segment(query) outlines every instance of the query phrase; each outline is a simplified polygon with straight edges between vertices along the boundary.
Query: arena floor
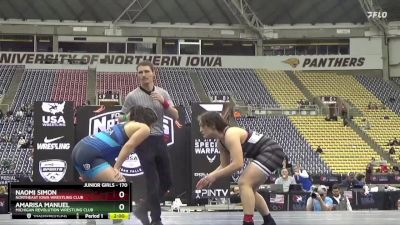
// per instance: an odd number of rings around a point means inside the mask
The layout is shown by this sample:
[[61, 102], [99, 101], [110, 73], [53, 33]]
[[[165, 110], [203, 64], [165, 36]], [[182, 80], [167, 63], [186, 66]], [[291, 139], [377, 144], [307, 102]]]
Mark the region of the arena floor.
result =
[[[322, 225], [350, 225], [354, 224], [371, 225], [381, 224], [388, 225], [398, 225], [399, 223], [400, 211], [364, 211], [342, 212], [337, 211], [333, 212], [322, 212], [318, 213], [301, 211], [303, 212], [273, 212], [273, 215], [278, 225]], [[186, 224], [195, 225], [241, 225], [242, 213], [240, 212], [203, 212], [189, 213], [163, 212], [163, 221], [165, 225], [182, 225]], [[11, 220], [9, 215], [0, 215], [0, 225], [44, 225], [48, 224], [61, 225], [85, 225], [87, 220]], [[138, 220], [133, 218], [128, 221], [124, 221], [124, 225], [138, 225], [140, 224]], [[97, 220], [97, 225], [112, 225], [112, 222], [108, 220]], [[255, 224], [259, 225], [262, 224], [262, 220], [257, 214]]]

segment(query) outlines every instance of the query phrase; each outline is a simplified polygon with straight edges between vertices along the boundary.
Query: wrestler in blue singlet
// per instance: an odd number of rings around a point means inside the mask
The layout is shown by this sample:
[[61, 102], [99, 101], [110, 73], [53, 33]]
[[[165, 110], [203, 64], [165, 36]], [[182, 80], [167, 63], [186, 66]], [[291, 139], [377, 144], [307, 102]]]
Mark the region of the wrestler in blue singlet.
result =
[[76, 144], [75, 148], [73, 149], [72, 158], [75, 168], [83, 175], [88, 178], [93, 178], [99, 173], [105, 169], [114, 165], [116, 159], [123, 146], [127, 141], [129, 139], [124, 129], [124, 124], [117, 124], [110, 129], [110, 131], [103, 131], [90, 136], [84, 138]]

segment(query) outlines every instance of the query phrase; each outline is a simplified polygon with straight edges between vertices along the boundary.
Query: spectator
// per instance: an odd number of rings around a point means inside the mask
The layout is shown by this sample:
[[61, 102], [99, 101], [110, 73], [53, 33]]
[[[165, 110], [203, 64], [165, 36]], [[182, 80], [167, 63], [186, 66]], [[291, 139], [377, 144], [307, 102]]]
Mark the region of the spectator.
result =
[[384, 118], [385, 120], [389, 120], [391, 118], [389, 116], [385, 115]]
[[376, 164], [375, 159], [376, 158], [372, 157], [370, 162], [367, 165], [366, 170], [366, 174], [368, 181], [370, 177], [370, 175], [374, 173], [374, 167]]
[[365, 175], [360, 173], [356, 175], [356, 181], [354, 187], [355, 188], [360, 188], [364, 189], [364, 193], [365, 195], [369, 194], [369, 189], [367, 185], [366, 184], [365, 179]]
[[286, 156], [282, 162], [282, 168], [278, 169], [274, 171], [274, 175], [277, 175], [275, 176], [280, 177], [281, 175], [281, 170], [284, 169], [288, 169], [289, 175], [293, 174], [292, 171], [293, 173], [292, 168], [292, 164], [288, 162], [288, 158]]
[[372, 109], [372, 103], [370, 101], [368, 104], [368, 109]]
[[334, 184], [332, 187], [332, 195], [333, 205], [332, 210], [343, 211], [352, 211], [352, 207], [348, 198], [342, 192], [339, 185], [338, 184]]
[[345, 128], [348, 124], [348, 122], [346, 118], [344, 116], [343, 119], [343, 125]]
[[296, 184], [296, 183], [295, 179], [291, 176], [289, 176], [289, 174], [288, 169], [284, 168], [281, 171], [281, 177], [275, 180], [275, 184], [282, 184], [283, 186], [283, 190], [284, 192], [288, 192], [289, 190], [290, 184]]
[[312, 180], [306, 170], [302, 169], [300, 165], [296, 165], [294, 168], [294, 177], [297, 184], [301, 184], [302, 186], [303, 191], [307, 192], [311, 191], [312, 187]]
[[[289, 161], [290, 160], [286, 157], [285, 157], [282, 163], [282, 169], [287, 169], [289, 173], [289, 175], [292, 175], [293, 174], [293, 170], [292, 165]], [[279, 170], [277, 175], [280, 176], [281, 176], [281, 170]]]
[[317, 153], [322, 154], [323, 152], [323, 150], [319, 145], [316, 150]]
[[328, 114], [325, 118], [325, 121], [330, 121], [331, 119], [329, 115]]
[[353, 172], [349, 172], [347, 177], [346, 178], [340, 185], [341, 186], [345, 187], [349, 190], [352, 190], [356, 182], [354, 179], [354, 174]]
[[239, 204], [241, 203], [239, 187], [238, 186], [234, 186], [236, 187], [231, 188], [230, 197], [230, 201], [231, 203], [235, 203]]
[[380, 165], [385, 164], [387, 164], [387, 162], [382, 156], [380, 160]]
[[389, 168], [387, 164], [388, 163], [382, 163], [380, 166], [380, 172], [383, 173], [388, 173], [389, 172]]
[[400, 142], [398, 141], [396, 137], [395, 137], [392, 142], [393, 146], [399, 146], [400, 144]]
[[368, 120], [366, 120], [365, 124], [365, 128], [366, 130], [370, 130], [371, 128], [371, 126]]
[[393, 146], [389, 149], [389, 154], [393, 155], [396, 154], [395, 149]]
[[347, 110], [345, 106], [343, 105], [342, 104], [341, 110], [341, 114], [343, 118], [346, 118], [347, 116]]
[[333, 114], [331, 118], [332, 121], [338, 121], [338, 118], [336, 114]]
[[399, 168], [396, 164], [394, 167], [393, 165], [392, 171], [394, 175], [399, 175], [399, 171], [400, 173]]
[[312, 194], [307, 200], [306, 210], [309, 211], [331, 211], [333, 206], [333, 200], [329, 197], [327, 196], [327, 192], [328, 188], [324, 185], [320, 185], [317, 190], [317, 191], [312, 193]]
[[2, 120], [4, 116], [4, 114], [2, 110], [0, 108], [0, 120]]
[[24, 146], [25, 142], [25, 139], [23, 137], [19, 137], [21, 138], [19, 139], [17, 145], [17, 149], [18, 149]]

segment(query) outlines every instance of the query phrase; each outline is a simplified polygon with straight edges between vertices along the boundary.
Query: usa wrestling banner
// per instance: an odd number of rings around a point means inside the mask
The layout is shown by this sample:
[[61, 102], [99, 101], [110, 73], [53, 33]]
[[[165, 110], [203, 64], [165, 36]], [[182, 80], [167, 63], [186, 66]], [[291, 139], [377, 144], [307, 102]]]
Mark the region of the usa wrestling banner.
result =
[[71, 160], [71, 155], [74, 145], [74, 135], [73, 112], [73, 102], [67, 101], [62, 102], [56, 101], [37, 101], [34, 106], [35, 111], [34, 118], [34, 142], [35, 144], [33, 168], [33, 177], [35, 182], [69, 182], [73, 181], [73, 173], [74, 169]]

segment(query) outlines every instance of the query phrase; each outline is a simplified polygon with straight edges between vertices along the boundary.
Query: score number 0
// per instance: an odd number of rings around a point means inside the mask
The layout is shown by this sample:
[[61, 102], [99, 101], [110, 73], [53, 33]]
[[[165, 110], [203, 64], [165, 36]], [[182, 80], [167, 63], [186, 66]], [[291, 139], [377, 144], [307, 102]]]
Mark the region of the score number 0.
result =
[[[122, 198], [126, 197], [125, 196], [125, 192], [124, 191], [120, 191], [119, 193], [119, 197]], [[123, 205], [125, 204], [119, 204], [119, 210], [123, 211], [125, 206]]]

